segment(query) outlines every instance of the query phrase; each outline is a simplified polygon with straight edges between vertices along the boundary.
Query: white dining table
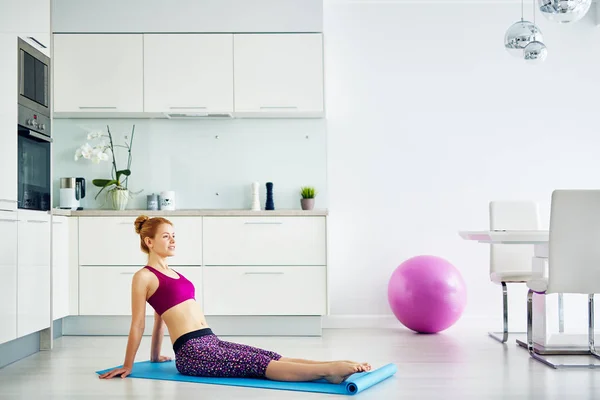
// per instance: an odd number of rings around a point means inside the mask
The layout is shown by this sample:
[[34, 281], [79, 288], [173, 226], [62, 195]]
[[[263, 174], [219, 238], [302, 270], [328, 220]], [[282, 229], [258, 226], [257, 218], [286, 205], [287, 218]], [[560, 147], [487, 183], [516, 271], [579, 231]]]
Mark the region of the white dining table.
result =
[[[546, 295], [533, 294], [533, 308], [534, 312], [533, 319], [533, 340], [536, 353], [544, 355], [555, 355], [588, 354], [587, 334], [579, 334], [559, 332], [552, 332], [549, 328], [547, 321], [547, 311]], [[466, 240], [487, 244], [528, 245], [533, 245], [532, 264], [534, 258], [548, 259], [549, 230], [481, 230], [479, 231], [459, 231], [460, 237]], [[527, 348], [526, 337], [521, 340], [516, 340], [520, 346]], [[540, 266], [533, 264], [534, 273], [544, 274], [545, 271], [535, 270]], [[527, 300], [523, 298], [524, 306]]]

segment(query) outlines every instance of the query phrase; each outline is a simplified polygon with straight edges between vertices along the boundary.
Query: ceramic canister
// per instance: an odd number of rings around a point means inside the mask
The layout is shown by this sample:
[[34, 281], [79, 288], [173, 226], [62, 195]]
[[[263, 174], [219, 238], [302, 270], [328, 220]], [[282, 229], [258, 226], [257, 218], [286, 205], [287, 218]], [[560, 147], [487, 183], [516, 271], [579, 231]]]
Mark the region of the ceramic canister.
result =
[[159, 210], [158, 197], [157, 195], [153, 193], [154, 194], [147, 195], [147, 210]]
[[175, 195], [173, 191], [163, 191], [160, 195], [160, 209], [163, 210], [175, 210]]

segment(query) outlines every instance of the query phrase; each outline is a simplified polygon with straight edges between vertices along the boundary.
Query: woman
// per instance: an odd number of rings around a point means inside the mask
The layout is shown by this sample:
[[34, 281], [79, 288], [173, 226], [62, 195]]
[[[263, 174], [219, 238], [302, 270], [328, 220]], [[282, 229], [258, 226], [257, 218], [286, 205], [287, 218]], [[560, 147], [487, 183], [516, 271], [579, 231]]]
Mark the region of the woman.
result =
[[144, 215], [135, 220], [135, 230], [140, 236], [141, 250], [148, 254], [148, 264], [133, 276], [132, 285], [132, 319], [125, 359], [122, 368], [118, 368], [101, 375], [100, 379], [108, 379], [120, 375], [122, 379], [130, 374], [145, 326], [145, 309], [147, 301], [155, 310], [151, 347], [151, 362], [170, 361], [169, 357], [160, 355], [161, 344], [166, 324], [174, 348], [176, 367], [181, 374], [196, 376], [261, 378], [284, 381], [310, 381], [323, 378], [332, 383], [340, 383], [353, 373], [368, 371], [372, 368], [368, 363], [359, 363], [348, 361], [323, 362], [283, 357], [277, 353], [244, 345], [223, 341], [213, 334], [207, 323], [201, 307], [195, 300], [195, 289], [192, 283], [182, 275], [167, 266], [167, 258], [175, 254], [175, 234], [170, 220], [160, 217], [150, 219]]

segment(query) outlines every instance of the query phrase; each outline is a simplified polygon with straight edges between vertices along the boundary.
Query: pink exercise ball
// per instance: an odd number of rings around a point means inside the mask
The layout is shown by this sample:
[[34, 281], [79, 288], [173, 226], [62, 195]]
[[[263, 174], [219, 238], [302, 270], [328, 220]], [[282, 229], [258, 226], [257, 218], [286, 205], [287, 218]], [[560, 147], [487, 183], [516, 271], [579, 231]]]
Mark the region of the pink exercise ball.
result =
[[465, 308], [467, 297], [465, 283], [459, 271], [450, 263], [441, 257], [423, 255], [411, 258], [399, 265], [393, 273], [388, 283], [388, 301], [394, 314], [399, 321], [408, 328], [419, 333], [437, 333], [450, 327], [459, 319]]

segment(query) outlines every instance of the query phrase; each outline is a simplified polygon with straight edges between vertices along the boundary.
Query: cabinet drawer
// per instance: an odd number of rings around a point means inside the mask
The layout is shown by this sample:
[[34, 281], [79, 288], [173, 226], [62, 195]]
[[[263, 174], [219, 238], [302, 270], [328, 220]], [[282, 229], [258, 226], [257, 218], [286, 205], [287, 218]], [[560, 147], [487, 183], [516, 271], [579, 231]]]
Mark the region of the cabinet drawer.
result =
[[[144, 266], [147, 261], [147, 256], [140, 248], [140, 237], [135, 232], [134, 222], [137, 217], [81, 217], [79, 225], [80, 245], [79, 265], [99, 265], [103, 266], [110, 265], [123, 266], [127, 265]], [[202, 219], [198, 217], [173, 217], [169, 219], [174, 225], [177, 247], [176, 256], [169, 260], [169, 265], [202, 265]]]
[[206, 315], [324, 315], [326, 311], [326, 268], [321, 266], [293, 267], [205, 267], [203, 276], [204, 282], [204, 307]]
[[[80, 315], [131, 315], [131, 284], [133, 275], [141, 269], [137, 267], [127, 267], [96, 266], [92, 267], [80, 267]], [[196, 298], [201, 300], [202, 290], [202, 272], [200, 267], [182, 267], [174, 268], [192, 282], [196, 288]], [[153, 315], [155, 310], [146, 302], [146, 315]]]
[[326, 265], [326, 236], [325, 217], [272, 217], [204, 217], [203, 232], [204, 265], [238, 265], [242, 266], [255, 265]]

